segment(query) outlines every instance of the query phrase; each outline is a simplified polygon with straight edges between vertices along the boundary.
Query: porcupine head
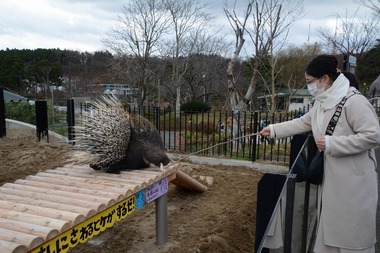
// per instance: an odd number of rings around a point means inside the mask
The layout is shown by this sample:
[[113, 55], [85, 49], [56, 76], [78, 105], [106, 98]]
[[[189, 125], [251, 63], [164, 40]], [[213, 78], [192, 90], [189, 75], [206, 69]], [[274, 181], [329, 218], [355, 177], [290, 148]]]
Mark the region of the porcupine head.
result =
[[126, 156], [125, 163], [128, 168], [136, 169], [149, 167], [151, 163], [159, 167], [160, 164], [167, 165], [170, 161], [166, 153], [163, 141], [158, 131], [154, 125], [150, 121], [143, 117], [138, 115], [130, 116], [131, 129], [130, 140], [127, 151]]
[[166, 154], [163, 142], [159, 133], [153, 124], [145, 118], [140, 116], [131, 116], [123, 107], [117, 98], [113, 96], [101, 96], [99, 99], [91, 103], [91, 110], [87, 110], [82, 118], [80, 126], [75, 128], [79, 134], [78, 143], [78, 148], [91, 154], [87, 161], [94, 170], [102, 170], [108, 173], [118, 173], [122, 170], [131, 169], [140, 169], [150, 167], [151, 163], [157, 166], [161, 164], [166, 165], [170, 162]]

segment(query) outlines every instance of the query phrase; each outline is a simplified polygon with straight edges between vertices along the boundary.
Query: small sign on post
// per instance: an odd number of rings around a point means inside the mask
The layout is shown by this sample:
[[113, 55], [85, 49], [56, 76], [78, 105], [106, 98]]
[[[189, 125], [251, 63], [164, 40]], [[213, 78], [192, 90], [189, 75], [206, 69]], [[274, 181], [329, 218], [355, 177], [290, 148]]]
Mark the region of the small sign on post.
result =
[[157, 182], [150, 186], [146, 188], [146, 202], [149, 203], [153, 201], [168, 192], [168, 178], [165, 178], [158, 182]]

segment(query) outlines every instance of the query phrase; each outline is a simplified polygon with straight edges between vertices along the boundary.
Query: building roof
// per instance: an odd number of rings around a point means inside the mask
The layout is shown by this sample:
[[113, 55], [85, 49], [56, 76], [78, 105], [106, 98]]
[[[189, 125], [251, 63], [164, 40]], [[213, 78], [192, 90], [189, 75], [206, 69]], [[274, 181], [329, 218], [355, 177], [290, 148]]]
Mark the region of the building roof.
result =
[[300, 89], [286, 88], [282, 88], [278, 91], [284, 94], [290, 96], [288, 95], [297, 96], [311, 96], [311, 95], [308, 90], [309, 89]]
[[[309, 89], [299, 89], [285, 88], [280, 88], [276, 94], [276, 96], [295, 96], [310, 97], [311, 95], [308, 90]], [[270, 94], [268, 95], [258, 96], [257, 98], [259, 99], [271, 97], [272, 95]]]
[[27, 98], [11, 92], [5, 90], [3, 91], [4, 93], [4, 101], [7, 102], [15, 102], [28, 101], [28, 99]]

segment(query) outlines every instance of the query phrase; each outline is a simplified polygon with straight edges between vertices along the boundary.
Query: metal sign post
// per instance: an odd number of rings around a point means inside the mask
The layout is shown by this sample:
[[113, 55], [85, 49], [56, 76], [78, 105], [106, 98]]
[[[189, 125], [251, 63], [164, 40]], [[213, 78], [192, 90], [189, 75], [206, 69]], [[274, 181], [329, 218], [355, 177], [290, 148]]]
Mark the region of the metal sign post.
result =
[[6, 135], [6, 127], [5, 112], [5, 108], [4, 93], [3, 88], [0, 88], [0, 138], [5, 137]]

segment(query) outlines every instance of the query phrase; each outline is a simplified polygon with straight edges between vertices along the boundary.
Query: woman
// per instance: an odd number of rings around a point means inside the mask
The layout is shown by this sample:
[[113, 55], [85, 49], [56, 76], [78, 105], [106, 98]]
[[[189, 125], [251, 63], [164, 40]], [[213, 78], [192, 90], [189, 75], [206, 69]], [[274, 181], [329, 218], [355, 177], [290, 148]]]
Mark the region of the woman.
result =
[[318, 204], [319, 213], [317, 237], [314, 252], [319, 253], [350, 253], [357, 252], [374, 253], [376, 238], [376, 211], [378, 198], [376, 164], [374, 149], [380, 142], [380, 129], [378, 119], [372, 106], [364, 96], [357, 94], [350, 97], [345, 104], [332, 136], [325, 135], [326, 129], [341, 99], [356, 90], [354, 82], [350, 85], [351, 75], [347, 74], [348, 78], [337, 70], [338, 61], [333, 55], [320, 55], [311, 61], [304, 72], [309, 91], [315, 98], [315, 102], [311, 110], [300, 118], [290, 121], [267, 126], [259, 134], [273, 138], [282, 138], [311, 131], [316, 141], [318, 149], [325, 152], [324, 167], [324, 178], [320, 188], [320, 194]]

